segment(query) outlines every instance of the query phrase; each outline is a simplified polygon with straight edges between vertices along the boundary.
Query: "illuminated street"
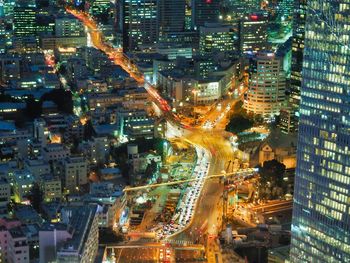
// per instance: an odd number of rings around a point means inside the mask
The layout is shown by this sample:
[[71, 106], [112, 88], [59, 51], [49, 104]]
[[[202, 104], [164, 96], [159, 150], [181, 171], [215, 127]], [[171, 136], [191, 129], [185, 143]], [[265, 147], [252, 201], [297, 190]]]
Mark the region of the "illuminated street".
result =
[[349, 0], [275, 1], [195, 0], [0, 0], [0, 262], [39, 263], [55, 262], [60, 263], [174, 263], [178, 262], [239, 263], [323, 263], [350, 262], [349, 186], [350, 182], [350, 160], [348, 155], [350, 144], [349, 70], [350, 60]]
[[[202, 242], [207, 243], [207, 254], [209, 262], [214, 262], [216, 257], [222, 262], [220, 252], [216, 242], [219, 229], [221, 229], [222, 203], [223, 185], [216, 179], [203, 181], [207, 173], [204, 169], [203, 173], [199, 170], [200, 181], [195, 183], [199, 190], [189, 188], [189, 196], [193, 197], [184, 201], [189, 210], [183, 209], [179, 215], [173, 215], [176, 220], [176, 226], [163, 227], [161, 231], [156, 234], [159, 239], [187, 240], [193, 242]], [[208, 174], [219, 174], [224, 170], [227, 163], [233, 159], [235, 155], [229, 139], [233, 135], [222, 130], [227, 122], [226, 117], [230, 110], [238, 100], [233, 100], [230, 103], [227, 99], [205, 119], [205, 122], [210, 123], [210, 127], [196, 128], [186, 128], [179, 122], [179, 118], [169, 112], [170, 108], [150, 84], [146, 83], [146, 89], [171, 123], [178, 126], [179, 129], [187, 129], [185, 136], [172, 138], [175, 140], [186, 142], [192, 144], [197, 150], [197, 156], [201, 157], [205, 155], [202, 165], [211, 164], [205, 169], [210, 169]], [[115, 63], [124, 69], [142, 85], [144, 79], [139, 77], [139, 73], [135, 74], [133, 68], [128, 61], [122, 58], [120, 51], [114, 50], [103, 42], [101, 35], [98, 31], [96, 26], [85, 14], [67, 10], [81, 19], [90, 30], [93, 44], [113, 58]], [[157, 256], [157, 251], [153, 249], [148, 251], [144, 255], [139, 251], [135, 254], [131, 255], [127, 252], [119, 251], [119, 257], [123, 259], [121, 262], [138, 262], [138, 258], [146, 260], [151, 260]], [[134, 190], [149, 188], [140, 186], [135, 188]], [[173, 185], [170, 182], [162, 185]], [[203, 189], [201, 183], [204, 182]], [[202, 229], [204, 224], [206, 229]]]

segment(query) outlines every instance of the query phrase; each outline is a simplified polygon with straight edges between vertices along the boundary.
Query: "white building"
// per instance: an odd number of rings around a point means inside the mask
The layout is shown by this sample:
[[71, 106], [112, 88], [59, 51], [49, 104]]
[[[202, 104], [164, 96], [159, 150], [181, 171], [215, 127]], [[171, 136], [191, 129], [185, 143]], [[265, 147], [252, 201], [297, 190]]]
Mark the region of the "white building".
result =
[[23, 232], [20, 227], [5, 226], [4, 228], [0, 228], [0, 241], [2, 258], [4, 262], [13, 263], [30, 263], [28, 242], [27, 238]]
[[250, 113], [258, 114], [267, 119], [270, 119], [279, 114], [285, 100], [286, 80], [285, 72], [283, 70], [283, 62], [278, 58], [276, 58], [274, 53], [259, 53], [250, 61], [249, 78], [249, 87], [246, 98], [244, 102], [244, 108]]
[[61, 182], [60, 178], [47, 174], [45, 175], [41, 176], [40, 181], [40, 187], [42, 191], [43, 195], [43, 200], [47, 202], [51, 201], [55, 199], [58, 199], [62, 197], [62, 189]]
[[33, 176], [36, 180], [39, 180], [40, 176], [46, 174], [50, 173], [50, 166], [47, 162], [42, 159], [28, 159], [24, 161], [24, 168], [28, 170]]
[[88, 175], [87, 162], [85, 158], [80, 156], [78, 157], [72, 157], [65, 159], [63, 163], [64, 169], [64, 173], [65, 189], [70, 191], [74, 191], [76, 188], [80, 186], [88, 183]]
[[45, 161], [55, 161], [62, 160], [70, 156], [70, 152], [68, 148], [67, 148], [62, 144], [56, 143], [52, 143], [54, 144], [49, 144], [43, 149], [42, 154]]

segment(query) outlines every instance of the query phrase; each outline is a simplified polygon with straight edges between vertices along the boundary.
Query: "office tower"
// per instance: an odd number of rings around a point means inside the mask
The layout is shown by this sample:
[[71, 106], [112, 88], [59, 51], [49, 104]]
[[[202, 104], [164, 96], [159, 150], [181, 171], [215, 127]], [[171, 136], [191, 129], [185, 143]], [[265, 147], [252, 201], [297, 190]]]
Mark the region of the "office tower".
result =
[[158, 25], [159, 35], [161, 36], [167, 33], [172, 32], [183, 32], [185, 28], [185, 12], [186, 4], [185, 0], [171, 0], [173, 1], [165, 0], [158, 0], [158, 19], [159, 27]]
[[97, 17], [104, 16], [108, 16], [108, 12], [111, 6], [111, 1], [109, 0], [89, 0], [85, 2], [87, 2], [89, 7], [89, 13], [93, 16]]
[[243, 18], [240, 22], [240, 49], [242, 53], [254, 52], [254, 53], [268, 49], [267, 34], [268, 20], [266, 15], [262, 13], [263, 14], [252, 14]]
[[208, 23], [204, 26], [200, 26], [200, 35], [199, 50], [201, 55], [209, 55], [213, 53], [218, 51], [223, 52], [232, 52], [237, 50], [238, 33], [238, 29], [233, 26], [220, 24], [214, 23], [216, 24], [210, 24]]
[[192, 0], [192, 5], [191, 3], [192, 11], [192, 27], [198, 30], [200, 26], [204, 26], [206, 22], [207, 23], [212, 23], [217, 22], [219, 21], [221, 0]]
[[186, 0], [185, 11], [185, 29], [186, 31], [190, 31], [192, 28], [192, 13], [191, 4], [191, 0]]
[[14, 36], [18, 37], [22, 37], [27, 36], [31, 37], [36, 35], [36, 6], [29, 3], [28, 4], [21, 2], [20, 2], [19, 4], [14, 7], [13, 14], [13, 24]]
[[40, 36], [50, 36], [54, 35], [55, 29], [55, 17], [50, 15], [37, 15], [36, 21], [37, 27], [37, 34]]
[[231, 16], [232, 20], [233, 19], [243, 18], [246, 14], [249, 14], [257, 12], [260, 10], [260, 0], [226, 0], [225, 6], [226, 5], [227, 14]]
[[350, 35], [348, 18], [350, 10], [350, 0], [341, 1], [329, 0], [325, 1], [316, 0], [309, 2], [310, 6], [306, 14], [304, 59], [303, 63], [302, 76], [299, 130], [296, 177], [295, 183], [291, 249], [291, 262], [328, 262], [350, 262], [350, 155], [349, 151], [350, 143], [350, 73], [349, 69], [350, 61], [350, 54], [349, 43]]
[[290, 96], [289, 100], [292, 108], [295, 113], [295, 118], [297, 119], [299, 115], [300, 93], [302, 74], [303, 55], [304, 47], [305, 23], [307, 5], [305, 0], [295, 0], [294, 5], [294, 19], [293, 26], [292, 49], [291, 74], [290, 81], [290, 91], [289, 89]]
[[293, 9], [294, 5], [293, 0], [281, 0], [280, 2], [279, 0], [277, 7], [276, 6], [277, 12], [277, 16], [278, 22], [280, 22], [282, 24], [287, 24], [291, 25], [293, 16]]
[[66, 15], [68, 16], [60, 16], [55, 19], [55, 35], [58, 37], [66, 37], [83, 36], [86, 34], [85, 33], [83, 25], [78, 19], [71, 15]]
[[5, 16], [4, 5], [4, 4], [3, 0], [0, 0], [0, 18], [3, 18]]
[[260, 115], [266, 119], [271, 120], [274, 116], [279, 114], [285, 100], [286, 78], [281, 59], [277, 58], [274, 53], [265, 52], [256, 54], [256, 56], [250, 60], [249, 71], [249, 87], [246, 98], [244, 102], [244, 108], [249, 112]]
[[118, 29], [122, 36], [123, 46], [124, 52], [131, 51], [140, 50], [140, 49], [154, 46], [157, 40], [157, 28], [158, 24], [157, 17], [157, 0], [121, 0], [117, 3], [119, 4], [118, 11], [119, 9], [118, 22]]

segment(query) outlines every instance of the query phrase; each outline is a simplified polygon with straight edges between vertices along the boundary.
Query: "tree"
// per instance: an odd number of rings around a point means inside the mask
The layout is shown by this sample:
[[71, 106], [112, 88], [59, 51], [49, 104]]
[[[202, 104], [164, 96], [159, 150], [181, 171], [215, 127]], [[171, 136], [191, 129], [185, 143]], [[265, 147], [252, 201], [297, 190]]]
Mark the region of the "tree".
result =
[[46, 101], [53, 101], [57, 106], [58, 110], [64, 113], [68, 114], [72, 114], [73, 112], [73, 103], [72, 94], [70, 91], [62, 89], [55, 89], [43, 95], [40, 100], [41, 102]]
[[153, 160], [150, 161], [152, 162], [148, 164], [145, 171], [145, 177], [148, 178], [152, 177], [155, 172], [156, 174], [157, 170], [157, 163]]
[[39, 214], [41, 209], [41, 204], [43, 200], [43, 194], [38, 183], [34, 183], [33, 188], [32, 186], [31, 192], [28, 198], [30, 200], [33, 207]]
[[259, 167], [260, 180], [259, 181], [259, 192], [260, 198], [264, 199], [277, 198], [284, 194], [286, 188], [286, 184], [283, 179], [285, 171], [285, 165], [281, 163], [274, 159], [275, 160], [265, 161], [262, 167]]
[[226, 130], [236, 134], [241, 132], [252, 127], [254, 123], [252, 120], [240, 114], [239, 114], [231, 117], [229, 124], [227, 125]]
[[26, 114], [30, 119], [36, 118], [40, 116], [42, 112], [42, 102], [40, 101], [36, 101], [33, 96], [31, 96], [27, 99], [26, 104]]

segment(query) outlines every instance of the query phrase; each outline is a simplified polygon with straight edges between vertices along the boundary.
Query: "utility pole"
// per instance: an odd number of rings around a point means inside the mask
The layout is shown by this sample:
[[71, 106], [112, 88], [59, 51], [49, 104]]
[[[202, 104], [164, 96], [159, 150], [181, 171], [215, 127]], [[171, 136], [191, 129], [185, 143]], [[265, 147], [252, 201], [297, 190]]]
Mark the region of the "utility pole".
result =
[[224, 182], [223, 199], [223, 205], [222, 222], [222, 229], [225, 229], [227, 220], [227, 205], [228, 195], [228, 191], [227, 187], [228, 183], [226, 177], [224, 177]]

